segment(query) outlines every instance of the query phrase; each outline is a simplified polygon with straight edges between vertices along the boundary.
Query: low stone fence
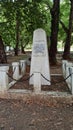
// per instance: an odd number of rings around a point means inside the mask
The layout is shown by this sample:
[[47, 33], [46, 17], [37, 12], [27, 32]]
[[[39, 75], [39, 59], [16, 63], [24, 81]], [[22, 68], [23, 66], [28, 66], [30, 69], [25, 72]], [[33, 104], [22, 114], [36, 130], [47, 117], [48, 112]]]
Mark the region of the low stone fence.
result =
[[62, 68], [63, 76], [69, 88], [69, 89], [73, 95], [73, 63], [66, 61], [68, 60], [63, 60], [62, 63]]
[[[6, 91], [13, 85], [25, 74], [26, 66], [26, 60], [21, 60], [18, 62], [14, 62], [10, 65], [5, 64], [7, 65], [1, 64], [0, 65], [0, 91], [4, 92], [5, 91]], [[11, 66], [12, 68], [12, 74], [11, 78], [12, 76], [12, 80], [10, 83], [9, 80], [9, 74], [10, 76], [9, 69]]]
[[[25, 75], [26, 67], [26, 62], [27, 64], [26, 60], [21, 60], [18, 62], [12, 62], [12, 64], [11, 65], [9, 64], [0, 64], [0, 91], [3, 92], [7, 91], [11, 86], [12, 88], [12, 84], [13, 85], [21, 78]], [[62, 68], [63, 76], [69, 88], [69, 89], [73, 95], [73, 63], [66, 61], [68, 60], [63, 60], [62, 63]], [[10, 81], [9, 76], [11, 76], [11, 80]], [[10, 72], [10, 68], [11, 66], [11, 71]]]
[[15, 52], [12, 50], [8, 51], [6, 51], [6, 55], [9, 56], [14, 56]]

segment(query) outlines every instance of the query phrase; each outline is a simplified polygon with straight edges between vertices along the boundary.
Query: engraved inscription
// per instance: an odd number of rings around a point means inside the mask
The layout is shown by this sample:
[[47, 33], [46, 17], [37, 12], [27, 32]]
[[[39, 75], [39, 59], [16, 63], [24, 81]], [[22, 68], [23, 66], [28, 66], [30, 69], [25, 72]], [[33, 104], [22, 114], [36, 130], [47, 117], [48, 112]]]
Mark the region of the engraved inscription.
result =
[[45, 53], [45, 45], [42, 43], [38, 44], [40, 43], [36, 43], [35, 45], [34, 43], [34, 54], [37, 55], [44, 55]]

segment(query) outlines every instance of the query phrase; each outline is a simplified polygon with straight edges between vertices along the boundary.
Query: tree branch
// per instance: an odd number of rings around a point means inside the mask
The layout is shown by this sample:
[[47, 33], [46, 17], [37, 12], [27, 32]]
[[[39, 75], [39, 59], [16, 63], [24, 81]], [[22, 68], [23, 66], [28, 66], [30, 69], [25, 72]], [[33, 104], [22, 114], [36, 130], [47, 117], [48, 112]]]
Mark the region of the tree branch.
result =
[[68, 30], [64, 23], [60, 20], [60, 24], [61, 24], [63, 28], [66, 33], [68, 32]]

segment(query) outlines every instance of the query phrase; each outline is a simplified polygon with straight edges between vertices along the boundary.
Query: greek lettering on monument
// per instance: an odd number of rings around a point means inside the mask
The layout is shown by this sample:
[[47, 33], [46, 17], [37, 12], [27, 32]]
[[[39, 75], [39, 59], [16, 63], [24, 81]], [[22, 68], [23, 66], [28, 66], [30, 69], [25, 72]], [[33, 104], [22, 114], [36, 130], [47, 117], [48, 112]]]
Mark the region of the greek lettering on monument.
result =
[[37, 44], [37, 42], [35, 42], [34, 47], [34, 55], [36, 56], [41, 55], [45, 55], [45, 47], [44, 43], [40, 41], [40, 42], [39, 44], [39, 40]]

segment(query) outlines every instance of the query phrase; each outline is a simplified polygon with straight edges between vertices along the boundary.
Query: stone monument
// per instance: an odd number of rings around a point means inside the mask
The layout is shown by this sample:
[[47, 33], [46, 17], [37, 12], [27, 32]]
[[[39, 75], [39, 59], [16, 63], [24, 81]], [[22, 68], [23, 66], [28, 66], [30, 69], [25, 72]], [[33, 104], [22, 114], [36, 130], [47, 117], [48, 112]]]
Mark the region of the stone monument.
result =
[[[50, 74], [49, 59], [48, 54], [47, 43], [46, 34], [44, 30], [40, 28], [36, 30], [35, 30], [33, 34], [33, 42], [32, 51], [31, 60], [30, 75], [34, 74], [33, 75], [30, 79], [29, 83], [34, 85], [34, 91], [36, 92], [40, 92], [41, 90], [41, 85], [50, 85], [50, 81], [49, 83], [46, 79], [50, 80]], [[42, 74], [45, 78], [44, 78], [40, 75]]]

